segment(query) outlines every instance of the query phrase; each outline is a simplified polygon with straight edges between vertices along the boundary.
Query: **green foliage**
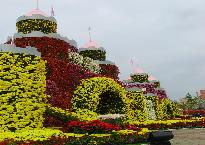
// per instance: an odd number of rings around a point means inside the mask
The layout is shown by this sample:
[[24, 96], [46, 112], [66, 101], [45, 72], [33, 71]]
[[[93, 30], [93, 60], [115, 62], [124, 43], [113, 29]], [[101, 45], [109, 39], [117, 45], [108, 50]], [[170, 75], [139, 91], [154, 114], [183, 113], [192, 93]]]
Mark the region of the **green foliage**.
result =
[[61, 120], [66, 123], [69, 121], [74, 120], [78, 120], [78, 119], [75, 113], [71, 112], [67, 111], [69, 110], [64, 110], [60, 108], [51, 106], [52, 105], [48, 104], [46, 106], [46, 113], [49, 115], [56, 117], [60, 120]]
[[135, 74], [131, 74], [131, 78], [133, 82], [137, 82], [141, 83], [148, 82], [148, 74], [141, 73], [137, 73]]
[[161, 108], [163, 113], [162, 116], [163, 119], [170, 119], [176, 117], [174, 116], [179, 116], [180, 114], [179, 108], [177, 104], [177, 103], [174, 102], [168, 99], [162, 99], [160, 103], [160, 108]]
[[94, 60], [105, 61], [106, 59], [106, 52], [101, 50], [85, 50], [78, 53], [84, 57], [88, 57], [93, 59]]
[[181, 100], [182, 101], [177, 102], [179, 106], [182, 110], [192, 110], [201, 109], [205, 109], [205, 100], [197, 96], [193, 96], [189, 93], [187, 93], [186, 97]]
[[155, 88], [160, 88], [160, 81], [154, 80], [149, 82], [153, 83]]
[[58, 118], [62, 121], [66, 123], [73, 120], [87, 121], [91, 121], [96, 119], [97, 117], [97, 113], [91, 111], [87, 109], [79, 109], [74, 112], [72, 112], [69, 110], [64, 110], [60, 108], [51, 106], [52, 105], [48, 104], [46, 106], [46, 113], [52, 116], [54, 116]]

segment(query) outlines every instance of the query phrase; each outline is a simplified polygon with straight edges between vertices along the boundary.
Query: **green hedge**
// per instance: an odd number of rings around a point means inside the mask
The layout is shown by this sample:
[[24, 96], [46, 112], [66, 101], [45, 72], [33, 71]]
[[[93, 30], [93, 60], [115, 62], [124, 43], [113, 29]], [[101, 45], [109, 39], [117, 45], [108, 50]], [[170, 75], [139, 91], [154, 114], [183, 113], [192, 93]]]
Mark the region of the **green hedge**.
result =
[[94, 60], [105, 61], [106, 59], [106, 52], [101, 50], [83, 50], [85, 51], [81, 51], [78, 53], [84, 57], [89, 57], [93, 59]]

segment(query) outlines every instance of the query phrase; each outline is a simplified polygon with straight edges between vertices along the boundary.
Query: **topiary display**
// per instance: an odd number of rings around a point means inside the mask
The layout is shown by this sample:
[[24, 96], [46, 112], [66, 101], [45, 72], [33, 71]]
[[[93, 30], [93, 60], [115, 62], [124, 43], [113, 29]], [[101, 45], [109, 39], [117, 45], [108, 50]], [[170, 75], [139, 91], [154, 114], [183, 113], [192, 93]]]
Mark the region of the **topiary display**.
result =
[[96, 112], [102, 114], [112, 113], [123, 114], [126, 112], [128, 103], [128, 98], [126, 97], [126, 93], [123, 87], [122, 87], [112, 79], [111, 78], [101, 77], [93, 77], [95, 78], [86, 79], [82, 80], [81, 85], [80, 84], [74, 92], [74, 94], [72, 100], [72, 108], [73, 110], [82, 109], [88, 109], [94, 112]]
[[176, 116], [180, 115], [179, 108], [178, 108], [176, 103], [170, 100], [170, 99], [165, 98], [160, 101], [160, 106], [163, 113], [163, 119], [171, 119], [175, 117]]
[[147, 120], [147, 114], [145, 108], [145, 98], [143, 94], [143, 91], [139, 90], [129, 90], [127, 93], [127, 97], [128, 97], [130, 102], [129, 103], [129, 109], [127, 113], [128, 113], [128, 119], [134, 121], [143, 121]]
[[47, 97], [44, 93], [46, 89], [46, 79], [45, 61], [41, 60], [39, 56], [30, 55], [14, 53], [8, 52], [10, 53], [1, 52], [0, 55], [0, 114], [0, 130], [3, 131], [8, 130], [13, 131], [23, 129], [39, 128], [43, 127], [43, 120], [44, 122], [43, 114], [45, 111], [45, 104], [47, 101]]

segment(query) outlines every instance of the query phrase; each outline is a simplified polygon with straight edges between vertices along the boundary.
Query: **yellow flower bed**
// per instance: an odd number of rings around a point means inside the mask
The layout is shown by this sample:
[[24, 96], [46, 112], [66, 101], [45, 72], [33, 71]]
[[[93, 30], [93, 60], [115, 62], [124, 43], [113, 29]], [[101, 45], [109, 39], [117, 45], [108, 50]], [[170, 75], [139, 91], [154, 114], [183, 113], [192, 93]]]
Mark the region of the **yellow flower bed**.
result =
[[[0, 142], [2, 142], [6, 140], [20, 141], [28, 142], [29, 141], [44, 141], [48, 140], [52, 137], [67, 138], [71, 137], [78, 138], [86, 137], [97, 138], [104, 138], [111, 137], [112, 135], [112, 133], [110, 134], [89, 134], [91, 135], [85, 134], [65, 133], [59, 130], [49, 129], [48, 129], [44, 128], [42, 129], [24, 130], [19, 131], [14, 133], [15, 132], [11, 132], [5, 131], [7, 132], [1, 132], [0, 135]], [[143, 128], [140, 132], [129, 130], [112, 131], [114, 132], [113, 133], [118, 133], [116, 134], [124, 135], [135, 134], [142, 135], [142, 136], [150, 132], [147, 128]]]
[[15, 141], [29, 141], [27, 140], [38, 141], [38, 140], [41, 141], [48, 140], [49, 137], [53, 136], [57, 137], [64, 136], [62, 131], [49, 129], [35, 129], [31, 130], [26, 130], [13, 133], [15, 132], [6, 132], [0, 133], [0, 141], [4, 141], [6, 139], [13, 139]]
[[182, 120], [183, 119], [177, 120], [160, 120], [158, 121], [150, 120], [142, 122], [136, 121], [129, 121], [129, 124], [132, 125], [140, 126], [143, 125], [153, 125], [157, 124], [170, 126], [178, 123], [182, 123], [184, 124], [191, 123], [195, 123], [195, 122], [203, 120], [205, 118], [192, 118], [194, 119]]
[[144, 135], [150, 132], [148, 129], [149, 128], [141, 128], [143, 129], [139, 132], [140, 131], [127, 130], [113, 131], [114, 132], [125, 135], [127, 135], [131, 134], [136, 133], [140, 135]]

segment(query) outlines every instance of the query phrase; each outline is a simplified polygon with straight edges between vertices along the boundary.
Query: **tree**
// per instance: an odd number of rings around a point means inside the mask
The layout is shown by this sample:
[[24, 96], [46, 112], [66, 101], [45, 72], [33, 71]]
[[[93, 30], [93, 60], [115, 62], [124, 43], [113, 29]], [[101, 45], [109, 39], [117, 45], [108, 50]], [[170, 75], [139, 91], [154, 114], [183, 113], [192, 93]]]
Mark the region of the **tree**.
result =
[[205, 100], [204, 100], [197, 96], [193, 96], [189, 93], [188, 92], [184, 99], [180, 102], [178, 102], [179, 105], [181, 109], [186, 110], [192, 110], [201, 109], [205, 109]]

